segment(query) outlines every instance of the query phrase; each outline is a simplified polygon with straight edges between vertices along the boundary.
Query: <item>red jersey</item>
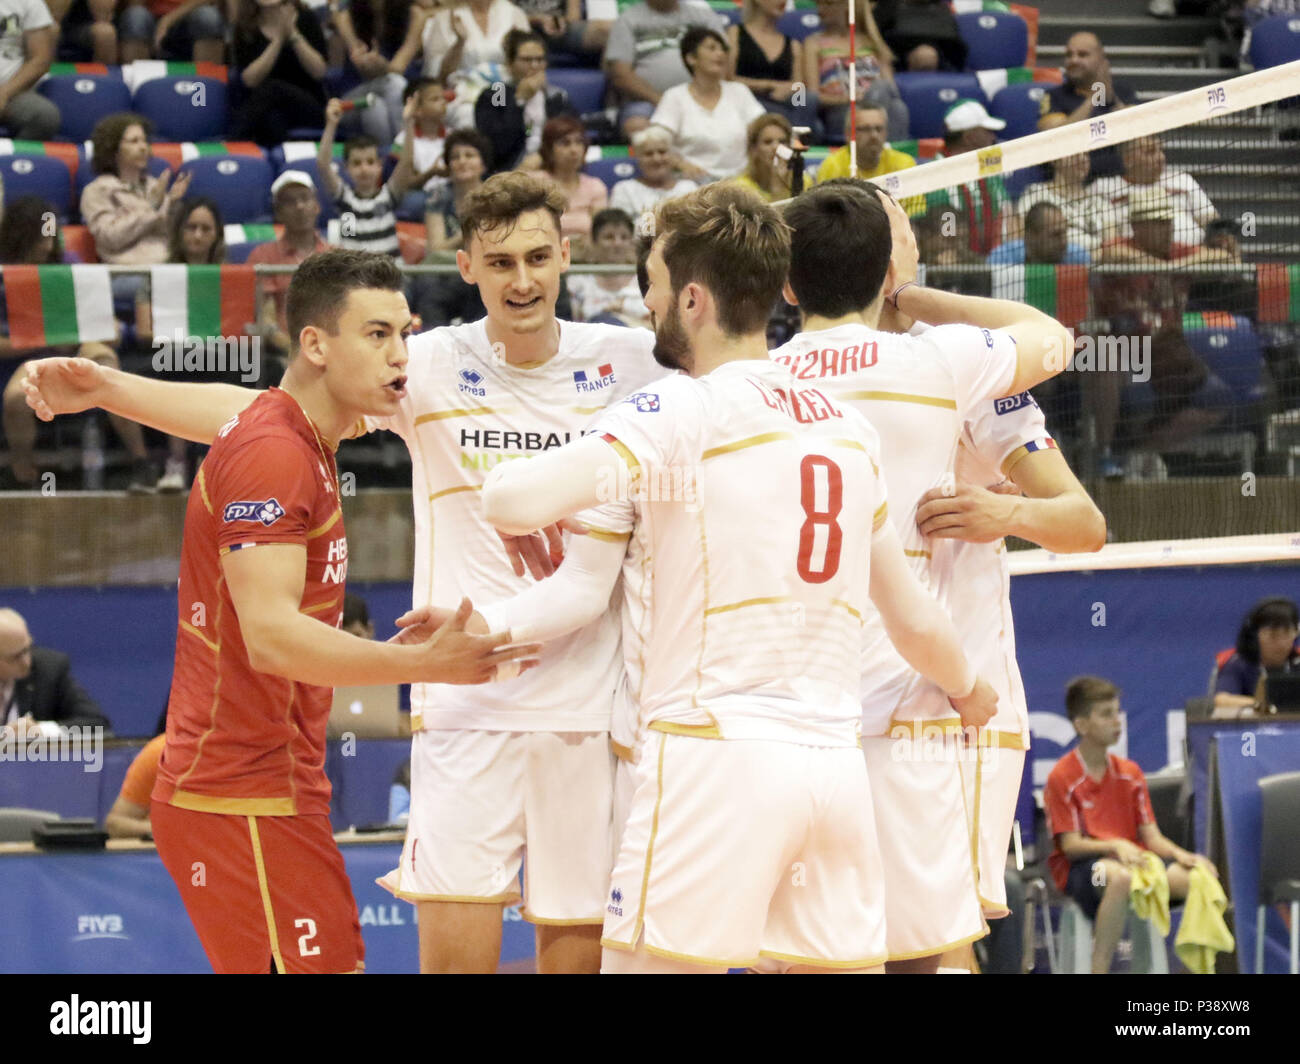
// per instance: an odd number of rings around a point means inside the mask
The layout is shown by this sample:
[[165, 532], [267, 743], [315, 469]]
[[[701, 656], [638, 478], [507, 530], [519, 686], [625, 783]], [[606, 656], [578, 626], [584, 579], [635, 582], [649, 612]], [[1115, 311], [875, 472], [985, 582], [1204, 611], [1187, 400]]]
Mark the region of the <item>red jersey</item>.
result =
[[333, 455], [325, 449], [310, 421], [290, 394], [273, 387], [223, 427], [201, 467], [188, 500], [180, 568], [177, 644], [165, 744], [153, 800], [196, 811], [245, 815], [329, 814], [331, 788], [324, 772], [327, 725], [333, 690], [255, 671], [251, 665], [220, 562], [226, 552], [277, 543], [303, 544], [307, 550], [307, 573], [300, 611], [335, 627], [342, 618], [347, 551]]
[[[1100, 782], [1090, 777], [1076, 748], [1058, 761], [1049, 775], [1044, 792], [1044, 802], [1048, 827], [1054, 839], [1064, 832], [1071, 831], [1096, 839], [1124, 838], [1141, 846], [1138, 830], [1140, 826], [1155, 822], [1144, 774], [1136, 763], [1112, 754], [1107, 756], [1107, 770]], [[1057, 842], [1049, 859], [1049, 867], [1060, 890], [1066, 887], [1070, 862], [1060, 850]]]

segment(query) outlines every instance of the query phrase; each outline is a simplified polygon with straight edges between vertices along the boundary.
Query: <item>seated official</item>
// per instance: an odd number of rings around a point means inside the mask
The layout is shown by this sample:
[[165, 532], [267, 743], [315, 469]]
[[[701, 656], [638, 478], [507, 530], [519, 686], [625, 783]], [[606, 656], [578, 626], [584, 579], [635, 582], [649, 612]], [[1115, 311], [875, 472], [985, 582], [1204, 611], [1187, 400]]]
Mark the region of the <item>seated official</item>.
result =
[[71, 674], [69, 658], [62, 652], [34, 645], [23, 617], [12, 609], [0, 607], [0, 720], [11, 733], [21, 736], [30, 732], [47, 731], [40, 726], [49, 721], [65, 727], [101, 727], [111, 732], [110, 723], [93, 699], [79, 686]]
[[129, 767], [118, 796], [106, 817], [104, 827], [111, 838], [152, 838], [150, 815], [151, 796], [166, 738], [165, 733], [156, 736], [140, 750]]
[[1213, 717], [1220, 718], [1251, 716], [1268, 711], [1265, 685], [1269, 672], [1300, 672], [1300, 646], [1296, 643], [1300, 630], [1300, 616], [1293, 601], [1280, 597], [1261, 600], [1246, 617], [1239, 631], [1234, 650], [1219, 667], [1215, 680]]

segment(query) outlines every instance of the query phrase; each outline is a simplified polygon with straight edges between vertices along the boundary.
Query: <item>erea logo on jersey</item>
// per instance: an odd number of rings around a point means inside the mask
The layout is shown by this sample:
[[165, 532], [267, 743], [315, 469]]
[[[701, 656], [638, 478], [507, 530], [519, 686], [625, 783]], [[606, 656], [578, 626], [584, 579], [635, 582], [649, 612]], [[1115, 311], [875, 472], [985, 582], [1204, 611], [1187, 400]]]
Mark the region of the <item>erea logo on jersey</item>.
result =
[[241, 501], [228, 503], [223, 512], [224, 523], [243, 522], [261, 523], [264, 527], [269, 527], [281, 518], [286, 512], [275, 498], [263, 501]]
[[477, 397], [485, 397], [486, 390], [483, 384], [484, 378], [482, 374], [472, 369], [461, 369], [458, 374], [459, 379], [458, 386], [461, 392]]
[[612, 364], [601, 364], [589, 377], [588, 371], [577, 371], [572, 374], [576, 390], [580, 393], [594, 392], [609, 386], [616, 382]]

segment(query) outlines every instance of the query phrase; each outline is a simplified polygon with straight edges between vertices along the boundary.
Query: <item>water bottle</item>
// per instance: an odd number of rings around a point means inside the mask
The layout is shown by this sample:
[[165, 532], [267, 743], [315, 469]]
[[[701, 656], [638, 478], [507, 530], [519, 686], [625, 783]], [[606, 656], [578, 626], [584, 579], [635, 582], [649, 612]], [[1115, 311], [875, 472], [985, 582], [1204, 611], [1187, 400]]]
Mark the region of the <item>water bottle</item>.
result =
[[99, 491], [103, 489], [103, 470], [104, 464], [103, 439], [99, 417], [92, 414], [88, 419], [83, 429], [81, 462], [83, 473], [83, 490], [92, 491]]

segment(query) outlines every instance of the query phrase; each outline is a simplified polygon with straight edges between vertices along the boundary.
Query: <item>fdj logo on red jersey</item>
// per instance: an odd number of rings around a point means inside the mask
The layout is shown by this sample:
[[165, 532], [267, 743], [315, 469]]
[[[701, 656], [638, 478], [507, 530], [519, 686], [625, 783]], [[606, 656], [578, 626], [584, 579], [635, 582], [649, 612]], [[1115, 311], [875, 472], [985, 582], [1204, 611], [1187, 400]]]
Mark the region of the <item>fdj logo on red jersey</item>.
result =
[[604, 364], [599, 366], [591, 376], [585, 371], [579, 371], [572, 373], [576, 389], [579, 393], [598, 391], [616, 382], [612, 364]]
[[228, 503], [223, 510], [223, 519], [224, 523], [241, 522], [249, 522], [260, 523], [264, 526], [270, 526], [284, 516], [285, 511], [275, 498], [263, 501], [241, 501]]

